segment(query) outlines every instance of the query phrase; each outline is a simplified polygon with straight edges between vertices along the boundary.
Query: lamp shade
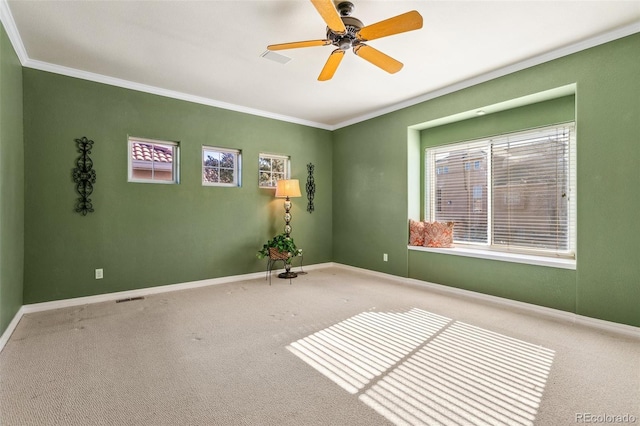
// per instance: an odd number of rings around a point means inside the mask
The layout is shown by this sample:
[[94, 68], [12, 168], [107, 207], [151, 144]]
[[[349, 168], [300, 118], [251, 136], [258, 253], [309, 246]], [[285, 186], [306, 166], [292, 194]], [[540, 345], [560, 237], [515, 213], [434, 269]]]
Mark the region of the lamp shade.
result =
[[301, 193], [298, 179], [291, 179], [289, 180], [278, 180], [275, 195], [275, 197], [301, 197]]

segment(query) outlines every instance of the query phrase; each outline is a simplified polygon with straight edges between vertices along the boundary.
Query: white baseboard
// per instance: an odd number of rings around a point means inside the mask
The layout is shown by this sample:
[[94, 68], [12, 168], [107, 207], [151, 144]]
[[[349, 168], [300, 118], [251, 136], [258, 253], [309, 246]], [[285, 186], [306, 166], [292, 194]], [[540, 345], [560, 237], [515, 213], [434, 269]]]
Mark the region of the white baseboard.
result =
[[15, 315], [14, 317], [0, 337], [0, 352], [2, 351], [18, 324], [24, 313], [24, 306], [22, 306]]
[[341, 268], [355, 271], [406, 284], [416, 285], [430, 289], [439, 292], [491, 303], [528, 312], [555, 319], [588, 327], [599, 330], [622, 335], [640, 340], [640, 327], [633, 326], [599, 319], [584, 316], [574, 313], [504, 298], [453, 287], [432, 283], [415, 279], [402, 277], [384, 273], [336, 263], [335, 266]]
[[[20, 308], [0, 338], [0, 352], [2, 351], [18, 324], [24, 314], [89, 304], [113, 301], [122, 299], [131, 298], [182, 290], [191, 289], [234, 282], [250, 280], [261, 278], [266, 278], [266, 272], [261, 272], [208, 279], [196, 281], [129, 290], [75, 298], [58, 300], [24, 305]], [[334, 265], [332, 263], [321, 263], [302, 267], [307, 270], [312, 270], [326, 268]], [[274, 269], [272, 273], [279, 273], [285, 269]], [[294, 272], [299, 267], [293, 267]]]
[[198, 288], [208, 286], [245, 280], [250, 280], [264, 277], [264, 273], [253, 273], [241, 275], [224, 277], [181, 283], [158, 286], [110, 293], [45, 302], [23, 305], [24, 314], [30, 313], [75, 306], [118, 300], [128, 298], [140, 297], [174, 291]]
[[[634, 338], [640, 339], [640, 328], [632, 326], [583, 316], [573, 313], [470, 291], [384, 273], [332, 262], [304, 266], [304, 269], [313, 270], [335, 267], [371, 275], [405, 284], [416, 285], [440, 292], [492, 303], [534, 313], [552, 318]], [[265, 277], [266, 271], [247, 274], [231, 276], [153, 287], [75, 298], [24, 305], [20, 308], [0, 338], [0, 352], [2, 351], [24, 314], [75, 306], [104, 302], [163, 293], [261, 278]], [[273, 274], [282, 270], [273, 270]]]

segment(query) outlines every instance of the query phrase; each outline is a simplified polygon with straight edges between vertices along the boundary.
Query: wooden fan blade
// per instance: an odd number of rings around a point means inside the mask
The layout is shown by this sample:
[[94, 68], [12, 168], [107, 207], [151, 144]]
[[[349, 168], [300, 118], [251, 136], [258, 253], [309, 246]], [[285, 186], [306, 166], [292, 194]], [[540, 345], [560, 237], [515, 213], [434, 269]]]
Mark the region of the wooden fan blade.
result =
[[327, 61], [320, 74], [318, 78], [319, 81], [323, 81], [330, 80], [333, 76], [339, 65], [344, 56], [345, 51], [337, 49], [332, 52]]
[[267, 49], [271, 51], [289, 49], [298, 48], [320, 46], [324, 46], [332, 43], [328, 40], [310, 40], [308, 41], [291, 42], [289, 43], [275, 44], [267, 46]]
[[371, 40], [422, 28], [423, 24], [423, 18], [418, 12], [414, 10], [364, 27], [357, 33], [357, 37], [361, 40]]
[[346, 28], [340, 16], [340, 15], [336, 9], [332, 0], [310, 0], [315, 7], [329, 28], [334, 32], [342, 34], [346, 32]]
[[391, 74], [398, 72], [403, 67], [402, 63], [381, 52], [374, 48], [364, 44], [360, 44], [354, 48], [354, 53], [358, 56], [366, 60]]

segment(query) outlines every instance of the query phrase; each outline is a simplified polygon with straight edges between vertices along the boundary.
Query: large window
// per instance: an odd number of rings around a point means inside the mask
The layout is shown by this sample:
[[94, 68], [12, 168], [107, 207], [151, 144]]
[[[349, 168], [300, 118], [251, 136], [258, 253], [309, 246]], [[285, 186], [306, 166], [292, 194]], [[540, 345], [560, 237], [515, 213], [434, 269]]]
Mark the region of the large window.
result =
[[202, 151], [202, 162], [203, 160], [202, 178], [203, 185], [212, 186], [240, 186], [240, 163], [241, 155], [239, 150], [203, 146]]
[[171, 142], [129, 137], [128, 142], [129, 146], [128, 155], [129, 164], [128, 181], [133, 182], [160, 183], [178, 183], [178, 144], [175, 142]]
[[276, 181], [289, 178], [289, 157], [280, 155], [264, 154], [259, 154], [259, 187], [271, 188], [271, 187], [275, 188], [277, 186]]
[[425, 155], [425, 210], [426, 221], [455, 221], [454, 242], [468, 247], [574, 258], [575, 253], [576, 187], [575, 135], [574, 126], [570, 124], [543, 128], [524, 132], [503, 135], [489, 139], [459, 143], [427, 149]]

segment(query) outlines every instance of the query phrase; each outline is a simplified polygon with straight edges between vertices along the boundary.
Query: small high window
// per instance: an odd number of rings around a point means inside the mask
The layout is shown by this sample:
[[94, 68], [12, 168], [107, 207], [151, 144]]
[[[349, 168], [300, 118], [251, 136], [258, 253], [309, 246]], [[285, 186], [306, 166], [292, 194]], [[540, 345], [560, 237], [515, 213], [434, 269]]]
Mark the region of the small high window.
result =
[[267, 154], [259, 154], [259, 187], [267, 188], [276, 187], [276, 181], [283, 179], [288, 179], [290, 174], [290, 160], [287, 156]]
[[141, 138], [129, 137], [128, 142], [128, 182], [156, 183], [178, 183], [178, 150], [179, 146], [177, 142], [161, 141]]
[[202, 184], [208, 186], [240, 186], [240, 168], [241, 152], [238, 150], [203, 146], [202, 151]]

